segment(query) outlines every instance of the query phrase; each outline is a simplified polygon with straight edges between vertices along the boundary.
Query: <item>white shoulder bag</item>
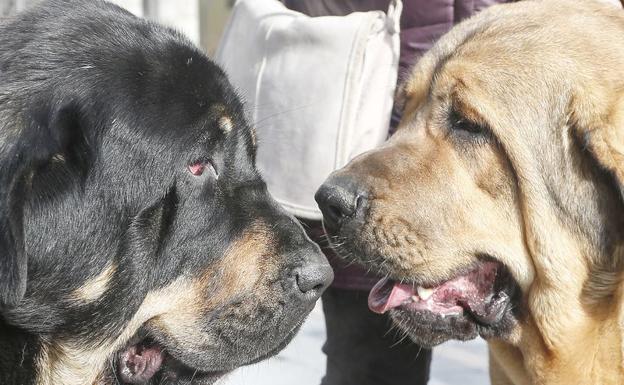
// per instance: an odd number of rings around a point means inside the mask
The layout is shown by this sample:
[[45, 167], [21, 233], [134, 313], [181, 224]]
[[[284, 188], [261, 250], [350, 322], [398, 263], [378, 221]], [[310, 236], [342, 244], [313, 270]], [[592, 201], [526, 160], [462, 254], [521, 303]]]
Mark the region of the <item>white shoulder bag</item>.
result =
[[257, 163], [273, 196], [292, 214], [307, 219], [318, 219], [322, 217], [313, 198], [316, 190], [333, 170], [340, 168], [356, 155], [380, 145], [387, 138], [397, 77], [399, 54], [399, 26], [402, 4], [401, 0], [393, 0], [387, 13], [379, 11], [358, 12], [343, 16], [311, 17], [288, 9], [277, 0], [238, 0], [216, 55], [216, 60], [228, 73], [230, 80], [246, 100], [250, 121], [256, 126], [259, 145]]

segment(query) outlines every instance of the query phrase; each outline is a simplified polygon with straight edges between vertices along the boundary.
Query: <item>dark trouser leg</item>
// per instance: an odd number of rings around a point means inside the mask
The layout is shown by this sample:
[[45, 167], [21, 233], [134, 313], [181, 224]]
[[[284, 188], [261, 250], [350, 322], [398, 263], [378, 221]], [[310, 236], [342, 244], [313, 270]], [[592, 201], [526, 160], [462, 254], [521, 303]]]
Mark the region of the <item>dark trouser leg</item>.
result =
[[327, 329], [327, 340], [323, 348], [327, 358], [326, 374], [322, 381], [322, 385], [424, 385], [428, 382], [431, 357], [431, 351], [420, 347], [407, 338], [403, 340], [401, 334], [391, 327], [391, 320], [385, 315], [379, 315], [371, 312], [367, 305], [367, 293], [363, 291], [347, 290], [329, 288], [322, 297]]

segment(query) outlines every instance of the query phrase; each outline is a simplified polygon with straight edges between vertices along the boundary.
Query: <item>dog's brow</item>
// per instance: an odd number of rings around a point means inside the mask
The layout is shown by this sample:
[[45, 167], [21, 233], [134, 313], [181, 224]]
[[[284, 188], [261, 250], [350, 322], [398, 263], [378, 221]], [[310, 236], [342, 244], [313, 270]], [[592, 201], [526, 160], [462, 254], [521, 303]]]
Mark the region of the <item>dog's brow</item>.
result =
[[212, 113], [216, 116], [217, 123], [222, 132], [226, 134], [230, 133], [234, 129], [234, 125], [232, 117], [228, 112], [226, 106], [222, 104], [217, 104], [212, 107]]
[[478, 111], [465, 97], [461, 95], [461, 90], [465, 87], [462, 82], [458, 82], [460, 86], [456, 85], [452, 95], [451, 111], [455, 111], [468, 120], [484, 127], [489, 127], [489, 123]]
[[464, 36], [463, 40], [456, 45], [452, 51], [444, 53], [438, 61], [435, 66], [431, 74], [430, 81], [430, 86], [428, 92], [428, 100], [432, 100], [434, 87], [437, 79], [445, 66], [452, 59], [459, 53], [462, 47], [472, 40], [478, 35], [482, 34], [487, 30], [487, 26], [483, 26], [474, 29]]
[[232, 131], [233, 127], [233, 123], [231, 118], [229, 116], [225, 115], [220, 118], [218, 122], [220, 129], [226, 134]]

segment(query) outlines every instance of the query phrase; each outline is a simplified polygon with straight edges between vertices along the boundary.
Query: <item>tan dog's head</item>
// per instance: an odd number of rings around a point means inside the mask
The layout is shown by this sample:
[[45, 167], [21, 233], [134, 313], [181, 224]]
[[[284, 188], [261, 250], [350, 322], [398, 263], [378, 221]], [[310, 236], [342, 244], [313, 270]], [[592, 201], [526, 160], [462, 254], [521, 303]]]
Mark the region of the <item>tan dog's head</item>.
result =
[[621, 189], [624, 174], [624, 12], [595, 2], [530, 1], [491, 8], [453, 29], [420, 61], [403, 90], [405, 105], [401, 128], [383, 147], [360, 156], [330, 177], [316, 195], [324, 214], [325, 224], [338, 251], [388, 275], [370, 294], [371, 310], [390, 313], [399, 326], [419, 342], [431, 346], [452, 338], [496, 337], [516, 343], [533, 332], [534, 340], [551, 353], [571, 343], [617, 307], [612, 301], [621, 270], [620, 248], [624, 229]]

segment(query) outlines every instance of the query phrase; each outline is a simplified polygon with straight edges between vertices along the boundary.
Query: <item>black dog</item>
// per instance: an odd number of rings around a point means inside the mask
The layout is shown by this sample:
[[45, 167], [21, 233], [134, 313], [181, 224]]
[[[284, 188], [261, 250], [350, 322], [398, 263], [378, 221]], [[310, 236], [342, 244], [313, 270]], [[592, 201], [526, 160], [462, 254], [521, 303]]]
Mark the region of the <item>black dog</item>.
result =
[[48, 1], [0, 26], [0, 384], [209, 384], [229, 370], [273, 355], [288, 342], [332, 278], [331, 269], [317, 247], [306, 238], [300, 226], [272, 200], [254, 165], [255, 146], [253, 131], [244, 119], [242, 107], [224, 73], [178, 33], [133, 16], [119, 8], [103, 1]]

